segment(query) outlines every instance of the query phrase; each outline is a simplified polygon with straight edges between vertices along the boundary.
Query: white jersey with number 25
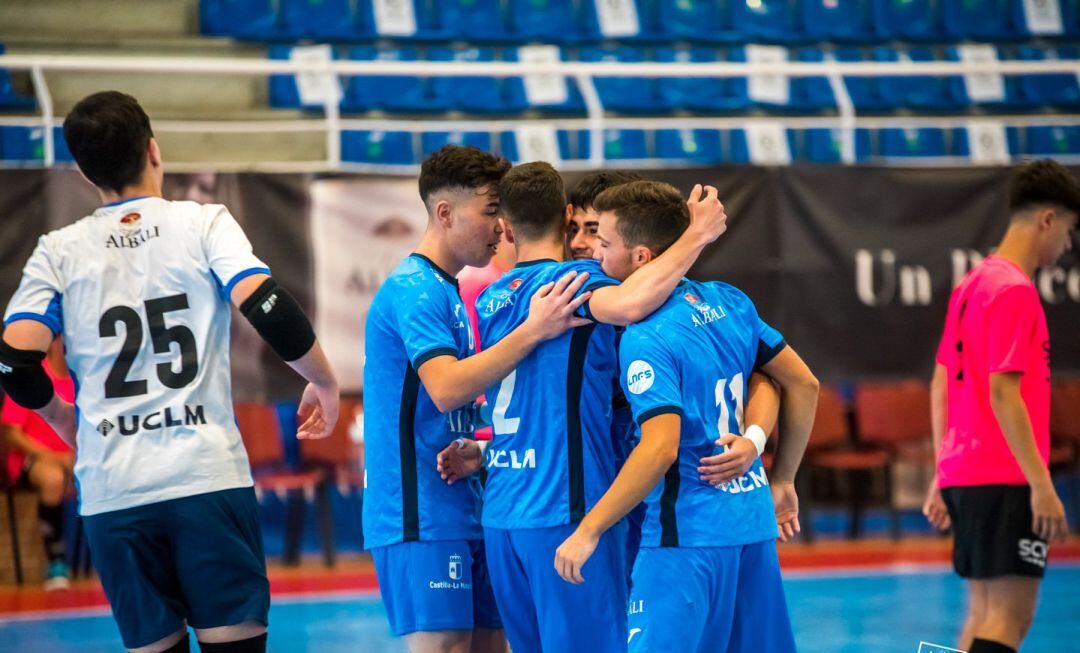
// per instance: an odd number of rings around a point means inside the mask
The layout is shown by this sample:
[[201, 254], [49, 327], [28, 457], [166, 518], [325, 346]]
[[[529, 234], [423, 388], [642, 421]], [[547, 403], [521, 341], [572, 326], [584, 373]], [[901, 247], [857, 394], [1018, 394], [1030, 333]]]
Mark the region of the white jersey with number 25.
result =
[[238, 281], [253, 274], [271, 272], [253, 253], [247, 237], [224, 206], [146, 197], [108, 205], [72, 225], [43, 236], [26, 265], [20, 285], [5, 313], [5, 324], [22, 319], [38, 320], [64, 336], [65, 357], [76, 384], [77, 442], [75, 473], [79, 490], [81, 515], [91, 515], [203, 493], [253, 485], [248, 461], [233, 414], [230, 379], [229, 340], [231, 318], [229, 293]]

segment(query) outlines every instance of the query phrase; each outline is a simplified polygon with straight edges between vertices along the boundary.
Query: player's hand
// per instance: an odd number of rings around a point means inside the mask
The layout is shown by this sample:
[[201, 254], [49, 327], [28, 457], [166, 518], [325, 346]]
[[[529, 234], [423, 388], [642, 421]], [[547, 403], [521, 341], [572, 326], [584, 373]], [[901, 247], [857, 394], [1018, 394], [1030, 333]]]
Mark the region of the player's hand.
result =
[[449, 485], [478, 471], [482, 465], [482, 451], [480, 445], [474, 440], [460, 437], [437, 454], [437, 470], [442, 478]]
[[580, 584], [585, 581], [581, 572], [584, 565], [594, 552], [599, 542], [599, 534], [595, 535], [582, 529], [580, 525], [557, 549], [554, 564], [556, 570], [562, 579], [571, 583]]
[[780, 542], [787, 542], [795, 537], [801, 530], [798, 517], [799, 513], [798, 498], [793, 482], [787, 481], [774, 482], [770, 485], [779, 533]]
[[946, 531], [951, 525], [951, 520], [946, 506], [943, 500], [939, 486], [936, 477], [931, 481], [922, 509], [923, 513], [934, 527], [941, 531]]
[[1068, 525], [1066, 520], [1064, 507], [1051, 482], [1042, 483], [1031, 487], [1031, 506], [1033, 517], [1032, 529], [1039, 537], [1051, 543], [1064, 541], [1068, 531]]
[[713, 242], [727, 230], [727, 218], [724, 207], [718, 198], [718, 192], [715, 187], [696, 184], [691, 192], [687, 204], [690, 214], [690, 223], [688, 230], [691, 234], [696, 235], [704, 245]]
[[533, 332], [539, 341], [547, 340], [559, 336], [569, 329], [587, 325], [592, 321], [577, 316], [576, 311], [591, 297], [591, 292], [585, 292], [575, 297], [589, 277], [588, 272], [579, 274], [571, 271], [556, 282], [551, 282], [541, 287], [530, 300], [529, 313], [525, 323]]
[[339, 391], [336, 385], [328, 386], [309, 383], [304, 389], [297, 413], [298, 419], [301, 423], [297, 431], [297, 439], [319, 439], [327, 437], [331, 434], [338, 420], [339, 408]]
[[729, 433], [715, 441], [718, 446], [727, 446], [727, 451], [717, 455], [702, 458], [698, 469], [701, 480], [716, 486], [744, 475], [758, 457], [757, 449], [751, 440]]

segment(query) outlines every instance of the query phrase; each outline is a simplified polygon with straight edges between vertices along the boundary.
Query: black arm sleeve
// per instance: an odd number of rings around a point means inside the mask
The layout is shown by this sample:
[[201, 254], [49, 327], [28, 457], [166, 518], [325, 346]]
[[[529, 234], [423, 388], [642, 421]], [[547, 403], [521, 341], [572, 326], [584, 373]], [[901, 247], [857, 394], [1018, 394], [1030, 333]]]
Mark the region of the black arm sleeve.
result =
[[303, 310], [288, 291], [271, 278], [264, 281], [239, 307], [240, 311], [272, 349], [287, 363], [304, 356], [315, 345], [316, 338], [313, 328]]
[[54, 394], [54, 386], [42, 366], [46, 352], [15, 349], [0, 339], [0, 388], [18, 405], [31, 410], [37, 410], [44, 407], [51, 401]]

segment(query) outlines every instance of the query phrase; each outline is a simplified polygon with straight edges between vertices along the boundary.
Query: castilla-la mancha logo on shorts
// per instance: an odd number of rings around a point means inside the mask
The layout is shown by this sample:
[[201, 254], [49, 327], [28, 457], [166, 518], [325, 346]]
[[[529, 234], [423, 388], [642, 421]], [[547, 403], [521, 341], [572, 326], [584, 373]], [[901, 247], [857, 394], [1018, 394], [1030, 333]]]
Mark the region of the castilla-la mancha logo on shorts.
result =
[[449, 578], [456, 581], [461, 580], [463, 569], [461, 556], [457, 555], [452, 555], [449, 559], [448, 574]]

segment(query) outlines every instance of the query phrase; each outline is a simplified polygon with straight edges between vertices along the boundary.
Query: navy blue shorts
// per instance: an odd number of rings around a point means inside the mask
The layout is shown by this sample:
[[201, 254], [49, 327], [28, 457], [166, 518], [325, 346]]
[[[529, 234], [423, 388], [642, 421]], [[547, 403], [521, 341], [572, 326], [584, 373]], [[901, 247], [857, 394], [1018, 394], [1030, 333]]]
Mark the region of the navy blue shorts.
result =
[[454, 540], [450, 541], [420, 541], [399, 543], [371, 549], [382, 597], [387, 611], [392, 633], [401, 636], [417, 632], [434, 632], [450, 630], [499, 629], [503, 627], [493, 595], [482, 542], [477, 540]]
[[573, 524], [547, 528], [510, 530], [485, 528], [485, 542], [495, 595], [513, 653], [569, 652], [606, 653], [625, 653], [627, 632], [627, 588], [625, 568], [626, 544], [626, 522], [622, 521], [602, 535], [595, 551], [582, 568], [583, 584], [565, 582], [557, 573], [554, 565], [556, 548], [577, 528]]
[[91, 554], [126, 648], [142, 647], [166, 637], [187, 624], [198, 629], [233, 625], [252, 620], [267, 624], [270, 597], [256, 503], [253, 488], [238, 488], [149, 504], [85, 517], [84, 523]]
[[786, 604], [775, 544], [772, 540], [741, 546], [698, 548], [641, 548], [635, 564], [629, 608], [629, 652], [635, 653], [795, 653], [795, 644]]

